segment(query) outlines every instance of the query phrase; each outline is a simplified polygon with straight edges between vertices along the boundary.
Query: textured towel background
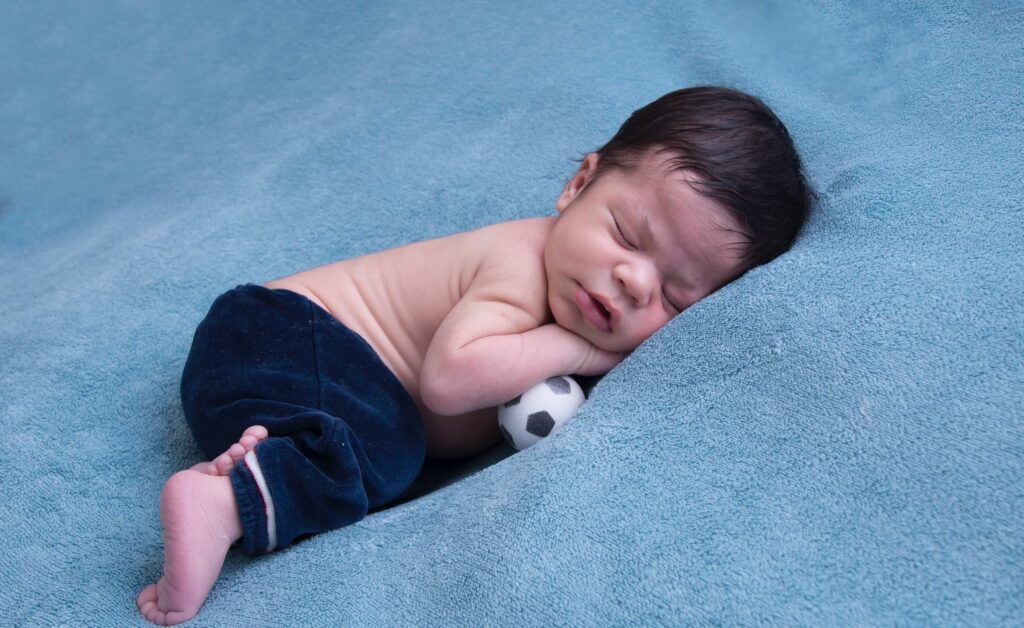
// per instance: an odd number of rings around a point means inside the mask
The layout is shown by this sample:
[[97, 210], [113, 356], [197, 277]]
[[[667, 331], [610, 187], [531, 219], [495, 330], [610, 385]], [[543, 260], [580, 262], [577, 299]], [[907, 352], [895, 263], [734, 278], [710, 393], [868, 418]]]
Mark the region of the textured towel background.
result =
[[194, 328], [216, 295], [240, 282], [257, 282], [344, 257], [510, 219], [553, 213], [554, 198], [582, 155], [605, 141], [632, 110], [676, 87], [708, 83], [734, 86], [762, 96], [790, 126], [822, 200], [796, 249], [687, 311], [598, 384], [576, 420], [554, 438], [516, 456], [496, 449], [456, 473], [467, 477], [344, 529], [255, 561], [232, 555], [196, 625], [677, 623], [1010, 624], [1024, 617], [1023, 274], [1024, 11], [1020, 3], [761, 3], [569, 2], [527, 3], [257, 3], [16, 3], [0, 9], [0, 624], [139, 624], [134, 597], [162, 571], [159, 491], [169, 474], [200, 459], [183, 423], [176, 387]]

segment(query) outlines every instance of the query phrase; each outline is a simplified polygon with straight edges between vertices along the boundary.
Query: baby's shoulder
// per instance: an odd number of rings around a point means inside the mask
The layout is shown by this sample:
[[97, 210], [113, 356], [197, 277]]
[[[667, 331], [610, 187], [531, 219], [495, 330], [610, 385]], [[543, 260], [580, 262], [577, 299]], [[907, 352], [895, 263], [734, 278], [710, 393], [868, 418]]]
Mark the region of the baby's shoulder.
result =
[[477, 243], [481, 256], [481, 271], [488, 277], [505, 277], [523, 279], [531, 278], [538, 273], [544, 275], [543, 256], [545, 243], [555, 220], [552, 216], [509, 221], [489, 226], [478, 231], [479, 239]]
[[483, 228], [475, 232], [474, 249], [478, 250], [479, 262], [469, 289], [482, 298], [516, 304], [540, 317], [546, 312], [546, 274], [544, 264], [544, 247], [555, 218], [531, 218], [500, 223]]

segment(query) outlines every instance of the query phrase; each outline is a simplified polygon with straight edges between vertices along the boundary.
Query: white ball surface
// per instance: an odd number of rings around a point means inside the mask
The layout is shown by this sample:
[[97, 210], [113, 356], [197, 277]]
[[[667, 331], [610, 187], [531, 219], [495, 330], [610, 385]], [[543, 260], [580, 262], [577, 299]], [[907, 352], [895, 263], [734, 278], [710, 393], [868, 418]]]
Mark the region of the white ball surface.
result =
[[518, 397], [498, 407], [498, 421], [506, 441], [517, 450], [523, 450], [555, 432], [573, 416], [585, 400], [583, 391], [575, 380], [568, 376], [556, 376], [548, 379], [532, 387]]

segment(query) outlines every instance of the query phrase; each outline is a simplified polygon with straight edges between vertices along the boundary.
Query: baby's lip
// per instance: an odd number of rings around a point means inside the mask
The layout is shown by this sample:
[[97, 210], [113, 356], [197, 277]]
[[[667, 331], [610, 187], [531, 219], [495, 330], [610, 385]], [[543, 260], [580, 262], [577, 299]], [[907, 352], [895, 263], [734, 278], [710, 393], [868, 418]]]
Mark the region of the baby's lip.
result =
[[600, 303], [608, 313], [608, 331], [614, 330], [618, 323], [618, 311], [611, 303], [611, 299], [603, 295], [594, 293], [584, 287], [584, 290], [591, 296], [589, 297]]
[[599, 294], [591, 293], [588, 291], [592, 298], [601, 304], [609, 314], [609, 324], [611, 329], [614, 329], [618, 323], [620, 315], [619, 311], [613, 306], [611, 299]]
[[601, 306], [597, 300], [581, 285], [577, 284], [575, 295], [575, 300], [577, 305], [584, 316], [593, 326], [602, 331], [610, 331], [610, 318], [606, 313], [602, 311]]

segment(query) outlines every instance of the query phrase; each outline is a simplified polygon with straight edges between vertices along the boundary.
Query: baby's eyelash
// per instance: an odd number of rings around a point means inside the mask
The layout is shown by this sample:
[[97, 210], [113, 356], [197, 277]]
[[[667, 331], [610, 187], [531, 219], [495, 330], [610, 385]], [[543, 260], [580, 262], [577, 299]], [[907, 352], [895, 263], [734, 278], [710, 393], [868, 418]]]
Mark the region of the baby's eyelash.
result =
[[613, 221], [620, 236], [624, 243], [631, 249], [635, 250], [635, 246], [627, 239], [616, 218], [613, 215]]
[[[618, 226], [618, 219], [611, 215], [611, 221], [615, 223], [615, 227], [618, 232], [618, 237], [622, 238], [626, 245], [635, 251], [636, 247], [626, 238], [626, 234], [623, 233], [623, 227]], [[662, 293], [665, 298], [665, 302], [669, 304], [669, 306], [677, 311], [682, 311], [669, 297], [668, 292], [667, 294], [663, 288]]]
[[671, 307], [677, 312], [681, 312], [682, 310], [673, 303], [669, 298], [667, 294], [663, 289], [662, 291], [666, 301], [669, 305]]
[[[613, 221], [621, 239], [631, 250], [636, 250], [636, 248], [626, 237], [618, 222], [617, 218], [613, 214]], [[681, 308], [677, 307], [670, 299], [663, 288], [662, 292], [665, 300], [671, 308], [672, 308], [677, 312], [682, 312]]]

